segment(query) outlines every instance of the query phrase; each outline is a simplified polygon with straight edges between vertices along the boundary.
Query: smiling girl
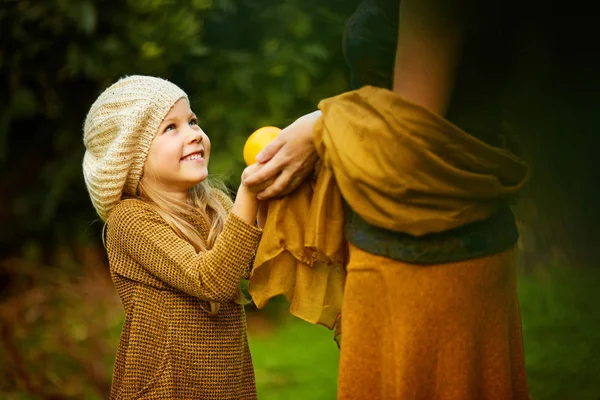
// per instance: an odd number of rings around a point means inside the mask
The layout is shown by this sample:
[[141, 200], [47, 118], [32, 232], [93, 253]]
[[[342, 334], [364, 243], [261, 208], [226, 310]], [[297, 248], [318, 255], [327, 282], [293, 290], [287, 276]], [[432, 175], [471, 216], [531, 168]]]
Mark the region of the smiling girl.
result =
[[106, 244], [112, 279], [124, 308], [125, 318], [115, 364], [110, 399], [255, 399], [256, 391], [252, 362], [247, 341], [244, 299], [240, 290], [240, 280], [248, 277], [262, 231], [256, 225], [258, 204], [255, 194], [241, 184], [234, 204], [225, 193], [207, 182], [211, 146], [209, 138], [199, 126], [186, 94], [177, 86], [163, 79], [145, 76], [130, 76], [120, 80], [104, 91], [92, 106], [85, 121], [84, 132], [85, 153], [83, 164], [85, 182], [95, 209], [106, 225]]

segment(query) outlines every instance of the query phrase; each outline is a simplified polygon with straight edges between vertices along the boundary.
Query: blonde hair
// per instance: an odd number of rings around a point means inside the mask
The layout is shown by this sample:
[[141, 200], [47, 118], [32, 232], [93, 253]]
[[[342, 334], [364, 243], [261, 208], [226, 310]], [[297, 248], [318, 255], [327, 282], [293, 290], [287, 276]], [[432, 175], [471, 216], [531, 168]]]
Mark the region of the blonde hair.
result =
[[[197, 253], [209, 250], [213, 247], [218, 236], [222, 232], [227, 216], [227, 212], [215, 194], [215, 190], [221, 190], [227, 193], [225, 185], [220, 181], [212, 179], [210, 181], [206, 180], [189, 189], [188, 201], [181, 201], [167, 195], [148, 182], [154, 177], [146, 176], [141, 179], [138, 186], [137, 198], [147, 203], [162, 217], [178, 236], [192, 244]], [[194, 211], [199, 213], [210, 228], [206, 242], [188, 218], [194, 216]], [[210, 315], [216, 315], [221, 305], [217, 302], [209, 301], [210, 309], [202, 308]], [[237, 303], [244, 304], [248, 302], [240, 288], [235, 299]]]

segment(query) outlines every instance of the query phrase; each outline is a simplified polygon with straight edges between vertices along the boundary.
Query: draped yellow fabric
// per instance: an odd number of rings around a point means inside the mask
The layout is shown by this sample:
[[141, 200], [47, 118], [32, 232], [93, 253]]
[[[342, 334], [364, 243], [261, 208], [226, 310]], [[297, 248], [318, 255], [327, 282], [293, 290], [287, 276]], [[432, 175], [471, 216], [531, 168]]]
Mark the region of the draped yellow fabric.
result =
[[270, 202], [262, 240], [257, 251], [249, 286], [250, 293], [258, 308], [264, 307], [270, 298], [283, 294], [291, 304], [290, 313], [311, 323], [319, 323], [333, 329], [341, 310], [345, 272], [344, 265], [347, 258], [347, 245], [343, 235], [343, 220], [342, 199], [336, 187], [331, 171], [320, 168], [318, 164], [313, 179], [307, 181], [295, 191], [287, 196]]
[[271, 201], [262, 240], [257, 252], [250, 282], [250, 292], [259, 309], [264, 307], [270, 298], [283, 293], [291, 304], [290, 312], [301, 319], [333, 328], [340, 314], [347, 258], [347, 244], [344, 238], [342, 196], [356, 213], [369, 223], [384, 228], [417, 236], [452, 229], [490, 216], [500, 204], [516, 196], [528, 177], [527, 164], [508, 149], [493, 147], [475, 138], [441, 117], [385, 89], [366, 86], [360, 89], [324, 100], [318, 105], [323, 114], [314, 128], [315, 143], [320, 159], [313, 177], [290, 195]]

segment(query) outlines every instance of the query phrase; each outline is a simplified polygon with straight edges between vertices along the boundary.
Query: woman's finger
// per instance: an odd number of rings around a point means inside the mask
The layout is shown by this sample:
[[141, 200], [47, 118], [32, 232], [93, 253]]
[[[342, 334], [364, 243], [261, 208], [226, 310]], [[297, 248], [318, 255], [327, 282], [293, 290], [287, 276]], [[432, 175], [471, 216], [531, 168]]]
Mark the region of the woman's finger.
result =
[[286, 195], [297, 189], [307, 178], [313, 170], [312, 168], [303, 168], [293, 174], [288, 186], [280, 193], [277, 195], [282, 196]]
[[257, 198], [260, 200], [266, 200], [277, 196], [281, 194], [288, 186], [292, 178], [292, 173], [288, 170], [283, 170], [280, 175], [276, 178], [274, 182], [263, 191], [257, 194]]
[[268, 180], [253, 186], [246, 186], [253, 192], [258, 193], [263, 191], [275, 182], [275, 180], [276, 179], [272, 178]]
[[279, 135], [274, 138], [267, 146], [260, 151], [256, 157], [256, 161], [260, 163], [265, 163], [274, 157], [281, 148], [287, 141], [287, 137], [284, 133], [282, 136], [283, 130]]
[[264, 183], [269, 180], [276, 178], [277, 176], [285, 166], [285, 161], [281, 155], [281, 153], [277, 153], [270, 161], [265, 164], [261, 165], [261, 168], [256, 172], [244, 178], [243, 184], [251, 188], [255, 186], [260, 185]]

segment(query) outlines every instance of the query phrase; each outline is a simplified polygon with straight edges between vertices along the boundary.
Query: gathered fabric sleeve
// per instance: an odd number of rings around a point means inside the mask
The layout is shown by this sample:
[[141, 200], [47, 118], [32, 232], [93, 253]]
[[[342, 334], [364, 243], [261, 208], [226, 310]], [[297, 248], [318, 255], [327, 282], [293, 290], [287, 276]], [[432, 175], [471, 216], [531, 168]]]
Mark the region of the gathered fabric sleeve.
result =
[[119, 260], [125, 258], [134, 262], [111, 262], [111, 267], [115, 272], [133, 280], [147, 282], [147, 273], [171, 287], [195, 297], [217, 302], [231, 301], [238, 291], [240, 279], [245, 274], [259, 244], [262, 230], [247, 223], [234, 214], [229, 214], [223, 228], [212, 249], [198, 253], [191, 244], [177, 235], [160, 215], [145, 203], [137, 200], [123, 200], [112, 212], [107, 222], [107, 248], [110, 258]]

